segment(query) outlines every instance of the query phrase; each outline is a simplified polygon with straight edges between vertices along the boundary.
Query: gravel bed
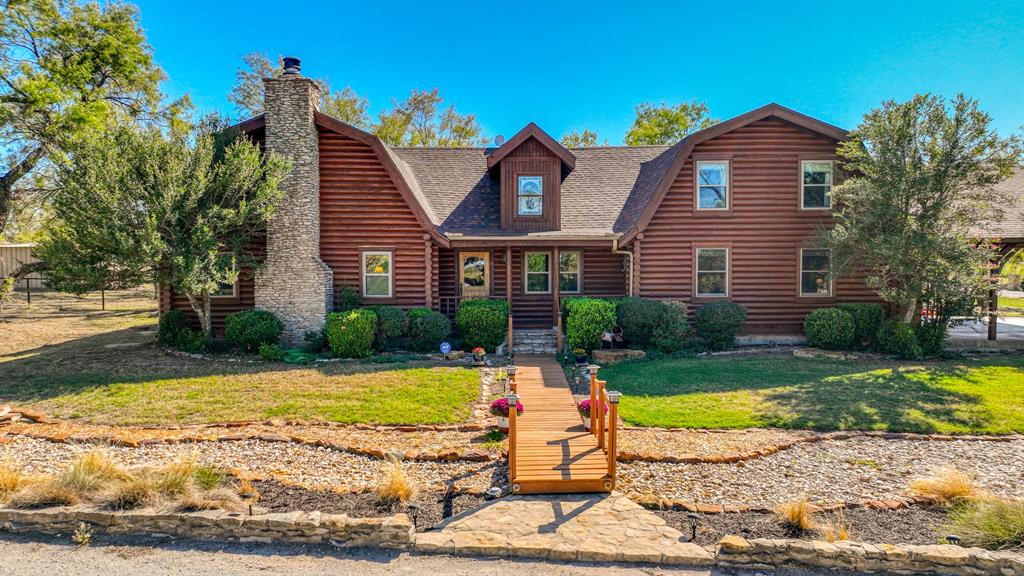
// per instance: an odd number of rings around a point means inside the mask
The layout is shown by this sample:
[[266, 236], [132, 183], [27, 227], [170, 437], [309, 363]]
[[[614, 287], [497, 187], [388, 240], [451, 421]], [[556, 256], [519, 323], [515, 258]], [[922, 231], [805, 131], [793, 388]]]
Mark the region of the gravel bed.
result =
[[[311, 488], [356, 491], [368, 489], [375, 484], [380, 460], [320, 447], [305, 446], [290, 443], [248, 440], [236, 441], [144, 446], [138, 448], [104, 447], [113, 459], [127, 466], [150, 465], [171, 461], [178, 457], [194, 455], [201, 462], [282, 479]], [[422, 489], [443, 488], [447, 485], [482, 490], [496, 483], [505, 484], [505, 466], [496, 462], [409, 462], [404, 465], [412, 481]], [[76, 444], [59, 444], [17, 436], [12, 442], [0, 446], [0, 461], [8, 460], [29, 472], [54, 472], [81, 453], [93, 450], [95, 446]]]
[[[409, 513], [408, 507], [402, 504], [384, 505], [374, 493], [340, 494], [332, 491], [312, 490], [302, 487], [285, 485], [272, 480], [253, 482], [260, 495], [258, 505], [273, 512], [284, 512], [296, 510], [315, 511], [348, 515], [353, 518], [389, 516], [399, 512]], [[484, 501], [482, 497], [466, 494], [447, 493], [440, 491], [420, 492], [414, 503], [419, 507], [416, 526], [419, 532], [431, 529], [446, 518], [480, 506]]]
[[[944, 533], [942, 529], [947, 520], [946, 512], [940, 507], [914, 507], [895, 510], [853, 509], [843, 511], [843, 520], [851, 541], [874, 543], [929, 544], [940, 543]], [[726, 535], [738, 535], [748, 538], [780, 538], [823, 539], [823, 533], [816, 530], [796, 535], [781, 523], [775, 515], [762, 513], [729, 513], [702, 515], [696, 541], [700, 545], [713, 545]], [[689, 538], [691, 531], [686, 512], [672, 511], [652, 511]], [[836, 513], [819, 513], [816, 517], [820, 525], [838, 525], [840, 519]]]
[[951, 467], [972, 475], [980, 488], [1003, 496], [1024, 497], [1024, 441], [999, 442], [981, 441], [944, 441], [940, 442], [855, 438], [847, 440], [801, 444], [767, 457], [734, 464], [709, 464], [685, 465], [639, 462], [621, 463], [619, 488], [625, 492], [651, 493], [666, 497], [715, 504], [771, 506], [803, 497], [824, 503], [893, 498], [905, 494], [910, 480]]

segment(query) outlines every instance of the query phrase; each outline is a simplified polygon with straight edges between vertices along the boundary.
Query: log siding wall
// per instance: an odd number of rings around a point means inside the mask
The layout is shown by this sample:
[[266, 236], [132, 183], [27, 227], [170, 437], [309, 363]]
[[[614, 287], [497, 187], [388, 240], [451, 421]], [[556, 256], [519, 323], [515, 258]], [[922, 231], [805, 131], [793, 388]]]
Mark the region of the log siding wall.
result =
[[[842, 278], [835, 281], [833, 297], [802, 297], [798, 296], [799, 248], [810, 247], [818, 226], [830, 223], [829, 211], [800, 210], [800, 160], [835, 158], [836, 141], [772, 117], [745, 126], [698, 145], [679, 173], [636, 247], [639, 296], [667, 299], [678, 299], [699, 305], [715, 298], [694, 299], [694, 247], [730, 247], [730, 299], [747, 307], [749, 311], [745, 334], [800, 334], [804, 316], [814, 308], [842, 301], [878, 301], [878, 297], [857, 278]], [[694, 160], [722, 159], [730, 161], [730, 211], [714, 212], [695, 210]]]

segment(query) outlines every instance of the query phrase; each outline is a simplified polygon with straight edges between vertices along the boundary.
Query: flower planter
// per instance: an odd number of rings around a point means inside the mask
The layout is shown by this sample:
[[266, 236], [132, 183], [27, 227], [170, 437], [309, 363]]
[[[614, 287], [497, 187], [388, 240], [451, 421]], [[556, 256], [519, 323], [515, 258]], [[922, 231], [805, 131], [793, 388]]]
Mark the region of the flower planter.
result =
[[484, 362], [484, 355], [480, 355], [474, 354], [473, 357], [474, 362], [478, 364], [483, 364]]
[[575, 360], [576, 364], [580, 365], [584, 365], [588, 363], [588, 360], [586, 355], [575, 355]]
[[498, 428], [501, 432], [508, 433], [509, 429], [509, 424], [508, 417], [504, 416], [497, 416], [497, 424]]
[[589, 417], [581, 415], [583, 422], [585, 430], [590, 431], [591, 429], [591, 421]]

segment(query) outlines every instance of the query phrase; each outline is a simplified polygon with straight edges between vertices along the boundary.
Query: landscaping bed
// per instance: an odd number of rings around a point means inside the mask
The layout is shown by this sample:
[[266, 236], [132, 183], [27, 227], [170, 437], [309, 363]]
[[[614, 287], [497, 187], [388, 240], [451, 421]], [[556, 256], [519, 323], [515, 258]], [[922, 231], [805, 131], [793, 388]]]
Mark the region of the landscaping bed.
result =
[[[884, 510], [861, 508], [844, 510], [843, 517], [849, 531], [848, 540], [873, 543], [933, 544], [941, 543], [944, 533], [942, 529], [947, 523], [946, 510], [939, 506], [917, 506], [893, 510]], [[705, 514], [701, 516], [696, 543], [707, 546], [717, 544], [725, 535], [739, 535], [746, 539], [763, 538], [794, 538], [810, 540], [822, 540], [822, 534], [817, 531], [809, 531], [801, 534], [795, 533], [783, 524], [775, 513], [743, 512], [739, 513]], [[691, 530], [687, 511], [655, 510], [655, 514], [663, 519], [672, 527], [689, 536]], [[836, 513], [822, 513], [822, 521], [837, 523], [838, 517]]]
[[[298, 510], [314, 510], [326, 513], [343, 514], [356, 518], [388, 517], [398, 513], [409, 513], [408, 505], [399, 503], [383, 503], [377, 494], [371, 492], [355, 493], [339, 493], [327, 490], [315, 490], [293, 485], [288, 485], [272, 480], [261, 480], [252, 482], [260, 494], [258, 505], [272, 512], [288, 512]], [[419, 533], [428, 530], [447, 518], [480, 506], [485, 500], [479, 495], [432, 490], [421, 494], [414, 500], [418, 508], [416, 529]]]

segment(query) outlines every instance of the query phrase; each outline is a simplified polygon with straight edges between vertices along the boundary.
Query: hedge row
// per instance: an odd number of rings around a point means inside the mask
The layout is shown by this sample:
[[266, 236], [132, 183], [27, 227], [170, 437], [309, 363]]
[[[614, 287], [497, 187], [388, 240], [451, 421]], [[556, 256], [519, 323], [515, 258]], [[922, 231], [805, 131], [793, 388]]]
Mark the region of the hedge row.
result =
[[833, 350], [862, 350], [877, 351], [908, 359], [916, 359], [941, 353], [948, 330], [948, 321], [944, 319], [923, 319], [920, 325], [915, 327], [895, 319], [886, 320], [883, 307], [875, 303], [848, 303], [836, 306], [816, 309], [806, 316], [804, 323], [804, 331], [809, 344], [816, 347]]

